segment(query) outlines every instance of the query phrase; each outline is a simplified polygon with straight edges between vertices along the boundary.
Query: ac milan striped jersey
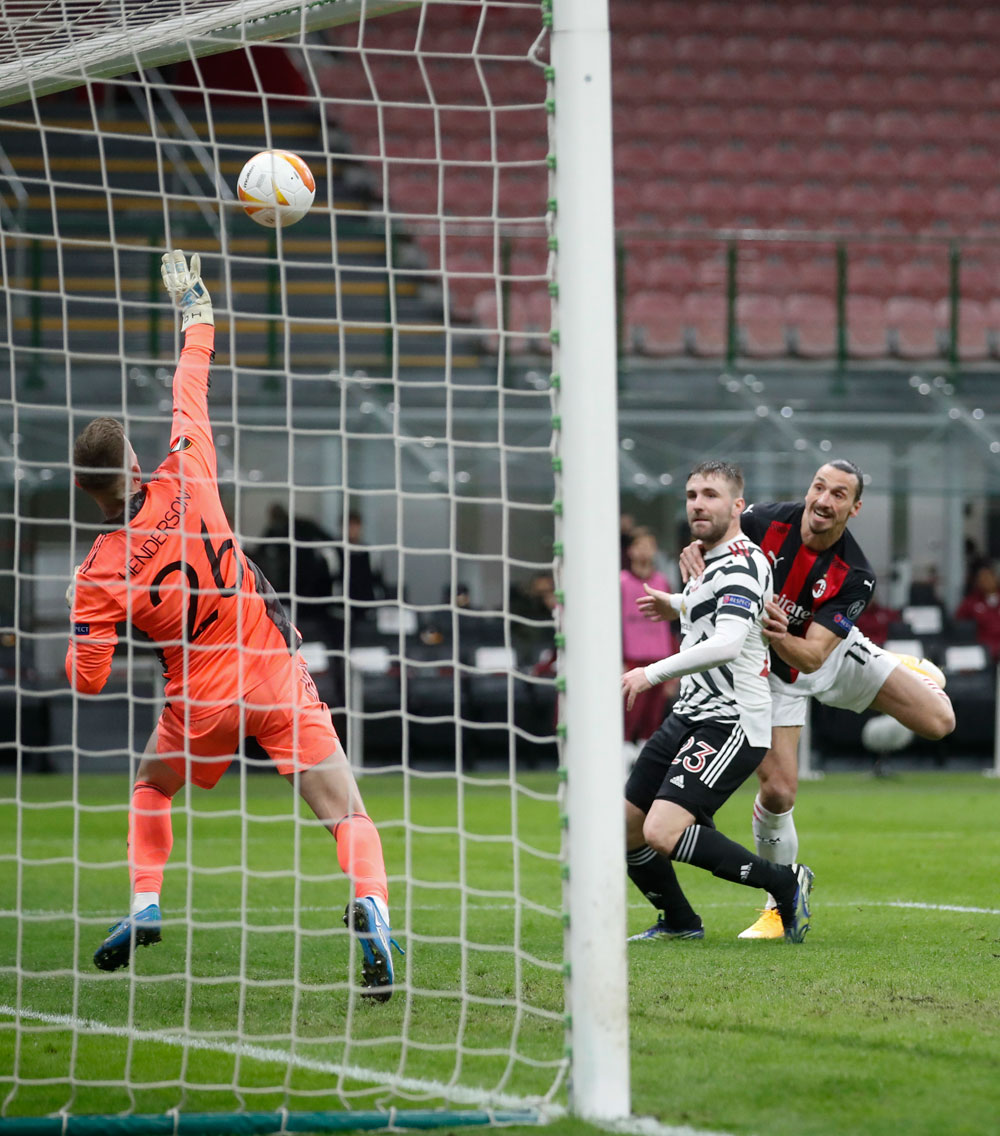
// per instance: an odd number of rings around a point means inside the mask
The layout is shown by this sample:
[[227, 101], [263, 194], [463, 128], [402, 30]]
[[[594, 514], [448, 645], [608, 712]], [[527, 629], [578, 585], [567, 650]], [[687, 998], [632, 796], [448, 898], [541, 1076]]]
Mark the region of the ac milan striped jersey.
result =
[[[791, 633], [802, 638], [813, 621], [845, 639], [871, 599], [876, 581], [875, 573], [857, 542], [846, 529], [834, 546], [816, 553], [802, 545], [801, 532], [804, 502], [751, 504], [742, 514], [741, 525], [746, 534], [761, 547], [771, 566], [776, 600], [787, 614]], [[771, 650], [771, 665], [774, 673], [786, 681], [793, 682], [797, 672]]]
[[712, 637], [719, 620], [745, 620], [750, 626], [739, 655], [733, 662], [683, 677], [673, 712], [696, 721], [739, 722], [751, 746], [770, 746], [771, 733], [771, 702], [767, 677], [769, 672], [767, 648], [761, 634], [761, 619], [766, 601], [772, 596], [771, 571], [763, 552], [740, 531], [735, 538], [710, 550], [705, 556], [705, 569], [699, 577], [689, 580], [684, 589], [681, 610], [682, 651]]

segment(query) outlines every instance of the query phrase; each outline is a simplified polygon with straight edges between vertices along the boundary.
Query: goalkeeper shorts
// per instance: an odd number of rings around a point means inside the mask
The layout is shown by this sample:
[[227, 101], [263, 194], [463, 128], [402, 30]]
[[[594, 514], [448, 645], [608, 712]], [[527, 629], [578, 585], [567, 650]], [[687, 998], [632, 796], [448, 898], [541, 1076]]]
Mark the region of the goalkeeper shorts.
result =
[[855, 628], [834, 649], [819, 669], [810, 674], [799, 673], [793, 683], [787, 683], [772, 672], [769, 679], [772, 701], [772, 727], [801, 726], [805, 723], [808, 698], [813, 697], [822, 704], [861, 713], [871, 705], [891, 673], [899, 663], [899, 657], [878, 646]]
[[183, 704], [166, 704], [157, 725], [157, 756], [179, 774], [201, 788], [213, 788], [232, 761], [244, 738], [255, 737], [283, 776], [310, 768], [336, 753], [339, 741], [328, 707], [320, 699], [314, 682], [299, 654], [244, 696], [243, 701], [226, 705], [214, 713], [185, 720]]

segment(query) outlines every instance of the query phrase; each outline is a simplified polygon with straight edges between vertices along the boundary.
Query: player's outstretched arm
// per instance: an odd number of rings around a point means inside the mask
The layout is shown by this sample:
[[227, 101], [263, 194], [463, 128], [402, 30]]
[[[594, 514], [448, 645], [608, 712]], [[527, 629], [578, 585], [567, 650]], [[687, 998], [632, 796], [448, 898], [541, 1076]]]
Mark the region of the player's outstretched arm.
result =
[[648, 584], [644, 583], [644, 595], [636, 598], [636, 606], [644, 617], [653, 622], [657, 622], [675, 620], [679, 618], [682, 596], [651, 588]]
[[778, 655], [790, 666], [804, 673], [814, 673], [842, 640], [836, 634], [814, 621], [808, 627], [805, 636], [801, 637], [787, 633], [787, 616], [775, 600], [766, 602], [762, 625], [763, 634]]
[[161, 259], [161, 274], [164, 285], [182, 315], [181, 330], [186, 331], [191, 325], [206, 324], [214, 326], [214, 316], [211, 298], [201, 278], [199, 253], [191, 254], [190, 265], [181, 249], [166, 252]]

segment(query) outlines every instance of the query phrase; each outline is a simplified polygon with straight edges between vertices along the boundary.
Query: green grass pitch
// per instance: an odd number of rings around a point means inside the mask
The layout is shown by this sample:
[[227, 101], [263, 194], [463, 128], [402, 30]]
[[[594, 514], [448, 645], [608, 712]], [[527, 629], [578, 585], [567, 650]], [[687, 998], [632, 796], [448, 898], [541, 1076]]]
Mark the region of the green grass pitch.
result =
[[[164, 942], [139, 951], [134, 969], [107, 976], [92, 967], [91, 953], [126, 902], [124, 776], [25, 777], [18, 810], [14, 777], [0, 777], [0, 1007], [0, 1096], [5, 1117], [77, 1112], [302, 1108], [436, 1107], [443, 1084], [500, 1089], [514, 1099], [547, 1091], [563, 1053], [559, 839], [554, 774], [525, 774], [516, 791], [488, 778], [464, 778], [460, 804], [451, 777], [370, 776], [361, 785], [370, 811], [380, 823], [393, 886], [393, 921], [408, 952], [397, 971], [403, 985], [388, 1005], [369, 1005], [356, 998], [357, 953], [339, 919], [348, 894], [329, 837], [292, 808], [290, 788], [277, 776], [239, 778], [233, 770], [212, 794], [192, 790], [193, 815], [175, 804], [175, 844], [164, 893]], [[803, 946], [736, 941], [753, 916], [758, 895], [681, 864], [680, 877], [707, 926], [704, 942], [629, 944], [633, 1111], [672, 1124], [735, 1133], [986, 1134], [1000, 1132], [1000, 828], [1000, 784], [975, 774], [909, 774], [880, 781], [847, 773], [803, 786], [796, 814], [804, 859], [817, 871], [813, 927]], [[748, 784], [718, 815], [720, 829], [746, 842], [752, 789]], [[653, 913], [629, 887], [629, 931], [648, 925]], [[598, 1130], [566, 1118], [546, 1129], [560, 1136]], [[19, 1003], [26, 1013], [18, 1036], [8, 1008]], [[239, 870], [241, 837], [247, 846], [249, 873]], [[62, 1016], [88, 1023], [74, 1037]], [[505, 839], [516, 812], [518, 841]]]

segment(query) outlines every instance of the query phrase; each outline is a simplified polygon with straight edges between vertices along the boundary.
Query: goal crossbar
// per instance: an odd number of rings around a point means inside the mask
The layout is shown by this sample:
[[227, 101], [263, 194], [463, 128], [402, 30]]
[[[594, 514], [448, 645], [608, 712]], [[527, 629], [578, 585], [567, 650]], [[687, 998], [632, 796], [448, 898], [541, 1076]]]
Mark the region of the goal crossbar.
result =
[[[141, 12], [109, 29], [93, 32], [93, 5], [85, 4], [73, 29], [80, 29], [78, 38], [72, 30], [64, 37], [69, 41], [53, 48], [47, 40], [22, 48], [18, 42], [19, 34], [7, 18], [0, 40], [0, 107], [65, 90], [90, 80], [105, 80], [140, 70], [233, 50], [241, 45], [287, 38], [355, 21], [360, 17], [370, 18], [415, 7], [419, 0], [320, 0], [275, 12], [273, 0], [202, 0], [198, 9], [189, 4], [182, 16], [159, 18], [160, 4], [146, 4]], [[32, 16], [33, 34], [39, 35], [39, 16]]]

